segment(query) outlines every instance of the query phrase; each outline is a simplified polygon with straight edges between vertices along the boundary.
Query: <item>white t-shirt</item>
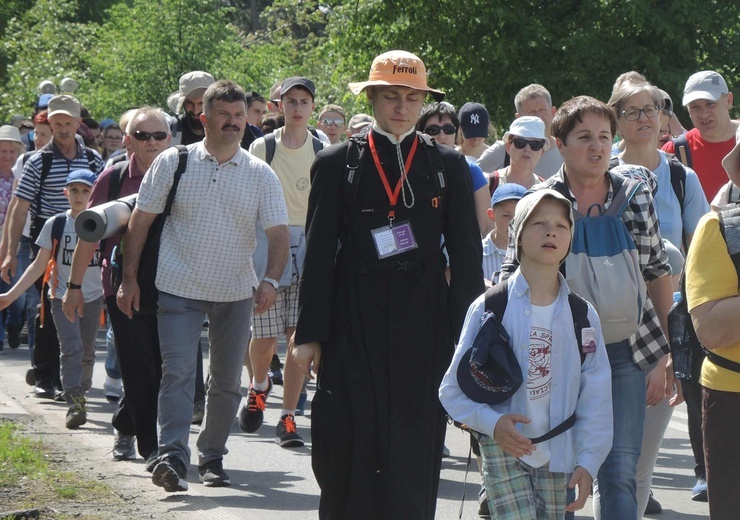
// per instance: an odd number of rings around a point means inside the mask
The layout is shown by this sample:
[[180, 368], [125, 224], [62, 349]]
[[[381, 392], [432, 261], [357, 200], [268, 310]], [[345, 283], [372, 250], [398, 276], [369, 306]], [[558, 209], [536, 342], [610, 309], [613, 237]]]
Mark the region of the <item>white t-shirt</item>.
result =
[[[49, 299], [62, 299], [66, 291], [66, 284], [69, 279], [73, 253], [78, 240], [75, 230], [75, 219], [67, 210], [67, 218], [60, 242], [57, 248], [56, 263], [56, 270], [57, 286], [53, 295], [50, 282]], [[86, 270], [81, 284], [85, 303], [92, 302], [103, 296], [103, 291], [100, 270], [100, 251], [96, 249], [94, 256]], [[50, 250], [52, 249], [52, 230], [56, 215], [46, 221], [36, 241], [38, 247]]]
[[[531, 306], [531, 322], [529, 352], [529, 362], [526, 380], [528, 395], [524, 414], [532, 420], [529, 424], [524, 424], [521, 431], [522, 435], [531, 438], [538, 437], [550, 431], [550, 398], [552, 381], [551, 366], [552, 340], [552, 321], [557, 300], [547, 306]], [[520, 458], [525, 463], [536, 468], [542, 467], [550, 461], [550, 447], [549, 440], [536, 445], [537, 449], [530, 456], [526, 455]]]

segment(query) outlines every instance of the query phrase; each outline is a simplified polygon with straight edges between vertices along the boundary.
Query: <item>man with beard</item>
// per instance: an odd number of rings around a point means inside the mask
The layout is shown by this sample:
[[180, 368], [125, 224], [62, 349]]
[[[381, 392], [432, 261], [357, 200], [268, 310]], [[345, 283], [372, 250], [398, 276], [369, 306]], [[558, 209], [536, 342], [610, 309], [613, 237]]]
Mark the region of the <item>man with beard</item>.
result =
[[[203, 112], [200, 117], [205, 129], [205, 140], [187, 146], [188, 160], [161, 235], [156, 284], [159, 291], [157, 320], [162, 361], [162, 376], [158, 400], [159, 462], [153, 469], [152, 482], [170, 492], [188, 490], [187, 471], [190, 461], [189, 436], [197, 353], [204, 317], [209, 318], [210, 362], [210, 380], [204, 420], [198, 440], [200, 482], [213, 487], [230, 485], [230, 479], [223, 469], [226, 444], [241, 398], [240, 388], [242, 363], [246, 354], [251, 312], [263, 313], [275, 303], [276, 289], [266, 278], [280, 278], [289, 254], [286, 206], [279, 180], [268, 166], [242, 149], [240, 145], [247, 119], [246, 93], [235, 82], [218, 80], [203, 95]], [[139, 307], [140, 292], [137, 276], [142, 249], [152, 223], [165, 208], [178, 163], [179, 150], [171, 148], [156, 157], [143, 179], [124, 240], [127, 255], [117, 299], [119, 309], [130, 318]], [[257, 218], [263, 224], [268, 240], [268, 258], [265, 279], [260, 281], [254, 272], [252, 257], [255, 248]]]
[[187, 145], [197, 142], [202, 141], [205, 135], [203, 125], [200, 120], [200, 116], [203, 110], [203, 95], [205, 90], [216, 81], [211, 74], [201, 71], [193, 71], [182, 75], [179, 81], [178, 101], [176, 106], [178, 115], [172, 127], [172, 145]]

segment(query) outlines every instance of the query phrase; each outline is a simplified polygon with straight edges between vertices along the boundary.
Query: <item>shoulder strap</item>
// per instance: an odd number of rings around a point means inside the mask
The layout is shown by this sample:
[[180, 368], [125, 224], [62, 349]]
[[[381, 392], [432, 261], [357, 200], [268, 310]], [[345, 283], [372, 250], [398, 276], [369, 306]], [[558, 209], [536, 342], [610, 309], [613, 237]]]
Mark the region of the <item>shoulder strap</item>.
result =
[[486, 290], [485, 297], [485, 309], [494, 314], [496, 320], [501, 324], [508, 302], [508, 281], [503, 281]]
[[692, 165], [691, 151], [685, 134], [682, 134], [677, 137], [670, 140], [673, 142], [674, 148], [674, 154], [682, 164], [690, 168]]
[[436, 204], [440, 204], [446, 201], [447, 185], [443, 159], [436, 142], [433, 138], [421, 132], [417, 132], [417, 135], [421, 140], [428, 158], [436, 174], [432, 176], [438, 194], [438, 198]]
[[[67, 216], [66, 211], [55, 216], [53, 221], [51, 235], [53, 247], [53, 252], [61, 241], [63, 233], [67, 220]], [[55, 256], [54, 252], [51, 256]]]
[[727, 247], [728, 253], [732, 260], [740, 280], [740, 206], [736, 204], [732, 204], [718, 212], [719, 223], [720, 231]]
[[40, 152], [42, 160], [42, 166], [40, 174], [38, 192], [34, 200], [35, 211], [35, 215], [39, 215], [41, 211], [41, 194], [43, 190], [43, 186], [51, 170], [54, 156], [51, 150]]
[[[42, 278], [42, 293], [46, 291], [50, 285], [53, 294], [58, 286], [57, 262], [57, 258], [59, 247], [67, 220], [67, 216], [66, 211], [50, 217], [54, 219], [52, 224], [51, 235], [52, 242], [51, 253]], [[40, 305], [40, 327], [44, 329], [45, 317], [45, 305]]]
[[640, 181], [629, 178], [622, 179], [615, 175], [612, 175], [613, 183], [613, 189], [617, 189], [609, 207], [604, 213], [605, 215], [616, 216], [621, 216], [638, 189], [643, 184]]
[[361, 176], [363, 169], [363, 164], [364, 156], [367, 146], [366, 133], [357, 136], [353, 136], [348, 139], [348, 146], [346, 156], [346, 175], [344, 176], [343, 189], [344, 200], [351, 205], [355, 205]]
[[93, 172], [94, 173], [98, 173], [99, 168], [97, 167], [95, 154], [94, 153], [92, 149], [85, 147], [85, 150], [88, 162], [89, 168], [89, 170]]
[[112, 166], [112, 170], [109, 181], [107, 197], [107, 201], [112, 201], [118, 198], [122, 185], [124, 182], [129, 169], [130, 162], [127, 159], [116, 163]]
[[670, 173], [670, 179], [672, 188], [680, 204], [681, 213], [683, 214], [684, 208], [685, 193], [686, 171], [682, 163], [674, 157], [668, 158]]
[[165, 208], [163, 214], [165, 218], [170, 214], [180, 179], [187, 167], [188, 151], [187, 147], [183, 145], [177, 145], [176, 147], [178, 151], [178, 165], [174, 173], [173, 182], [168, 195]]
[[568, 297], [568, 300], [572, 315], [576, 340], [581, 359], [581, 364], [584, 363], [586, 355], [583, 349], [582, 341], [581, 340], [582, 330], [591, 326], [588, 317], [588, 306], [585, 299], [584, 299], [575, 293], [571, 292]]
[[618, 155], [612, 155], [610, 158], [609, 168], [608, 169], [610, 170], [618, 166], [619, 166], [619, 159]]
[[500, 182], [500, 177], [499, 170], [495, 170], [491, 175], [489, 179], [489, 190], [491, 197], [498, 187]]
[[265, 162], [270, 165], [275, 155], [276, 143], [275, 137], [273, 133], [269, 133], [264, 136], [266, 148], [265, 157]]
[[324, 143], [318, 138], [312, 134], [312, 140], [314, 155], [315, 157], [324, 147]]
[[505, 152], [504, 162], [503, 163], [502, 168], [504, 168], [510, 165], [510, 156], [508, 152]]

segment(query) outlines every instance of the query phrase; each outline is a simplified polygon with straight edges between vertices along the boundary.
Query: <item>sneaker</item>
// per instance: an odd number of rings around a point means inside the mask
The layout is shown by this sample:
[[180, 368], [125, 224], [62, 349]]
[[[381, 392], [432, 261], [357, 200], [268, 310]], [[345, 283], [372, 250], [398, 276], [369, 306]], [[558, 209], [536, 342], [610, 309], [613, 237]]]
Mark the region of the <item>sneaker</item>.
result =
[[268, 389], [265, 391], [259, 391], [250, 386], [247, 403], [246, 406], [242, 405], [239, 411], [239, 424], [241, 429], [247, 433], [253, 433], [257, 431], [263, 423], [264, 417], [264, 412], [267, 398], [272, 388], [273, 384], [268, 377]]
[[158, 451], [154, 450], [146, 459], [145, 464], [145, 471], [152, 474], [154, 469], [159, 462]]
[[53, 400], [57, 402], [66, 402], [65, 398], [64, 397], [63, 390], [60, 388], [55, 388], [54, 391], [54, 395]]
[[110, 403], [115, 404], [119, 402], [123, 394], [123, 391], [121, 379], [116, 379], [106, 376], [105, 382], [103, 387], [106, 400]]
[[34, 389], [34, 395], [39, 398], [54, 399], [55, 393], [53, 386], [51, 385], [38, 384]]
[[445, 445], [443, 445], [443, 449], [442, 452], [443, 458], [449, 458], [450, 456], [450, 452], [449, 448]]
[[152, 472], [152, 483], [157, 486], [162, 487], [168, 492], [188, 491], [188, 484], [186, 480], [187, 472], [187, 468], [180, 459], [174, 456], [165, 456], [161, 461], [157, 463]]
[[660, 503], [654, 498], [652, 490], [651, 490], [644, 514], [647, 515], [653, 515], [662, 513], [662, 507]]
[[73, 403], [69, 405], [68, 411], [66, 415], [66, 428], [73, 429], [85, 424], [87, 419], [86, 400], [84, 397], [72, 397]]
[[36, 382], [35, 371], [33, 367], [30, 367], [26, 372], [25, 378], [25, 382], [30, 386], [35, 386]]
[[230, 479], [223, 469], [222, 464], [222, 459], [214, 459], [199, 467], [199, 481], [208, 487], [224, 487], [230, 485]]
[[135, 435], [127, 435], [116, 431], [116, 433], [112, 455], [113, 459], [117, 461], [130, 460], [136, 459], [135, 439]]
[[192, 421], [191, 419], [191, 424], [195, 424], [200, 425], [204, 419], [205, 409], [205, 401], [199, 401], [194, 403]]
[[280, 447], [288, 448], [301, 447], [305, 444], [299, 433], [297, 432], [295, 420], [293, 415], [288, 414], [283, 416], [282, 416], [276, 428], [276, 443], [278, 443]]
[[692, 494], [691, 498], [693, 501], [704, 502], [708, 501], [707, 487], [707, 483], [705, 477], [700, 477], [697, 481], [696, 485], [692, 489]]
[[305, 408], [307, 401], [307, 393], [301, 393], [298, 401], [295, 413], [296, 416], [304, 416], [305, 414]]
[[6, 330], [7, 330], [7, 334], [8, 344], [11, 349], [15, 349], [19, 347], [21, 343], [20, 332], [21, 329], [18, 327], [9, 326]]
[[270, 365], [269, 370], [269, 377], [274, 385], [283, 385], [284, 381], [282, 371], [283, 366], [278, 356], [273, 354]]

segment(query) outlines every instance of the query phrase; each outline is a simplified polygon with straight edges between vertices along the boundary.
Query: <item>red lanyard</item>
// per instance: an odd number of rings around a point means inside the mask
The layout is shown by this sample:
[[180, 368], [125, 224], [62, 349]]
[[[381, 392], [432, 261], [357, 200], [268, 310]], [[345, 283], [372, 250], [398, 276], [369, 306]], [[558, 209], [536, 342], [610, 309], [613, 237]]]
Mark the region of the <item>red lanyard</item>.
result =
[[395, 209], [403, 183], [406, 178], [417, 149], [418, 143], [418, 137], [415, 138], [408, 156], [406, 160], [404, 170], [401, 174], [401, 176], [396, 185], [395, 189], [392, 191], [385, 172], [378, 156], [373, 137], [373, 131], [368, 132], [368, 141], [374, 162], [384, 186], [386, 192], [390, 203], [390, 209], [388, 215], [389, 222], [392, 226], [392, 222], [395, 217]]

